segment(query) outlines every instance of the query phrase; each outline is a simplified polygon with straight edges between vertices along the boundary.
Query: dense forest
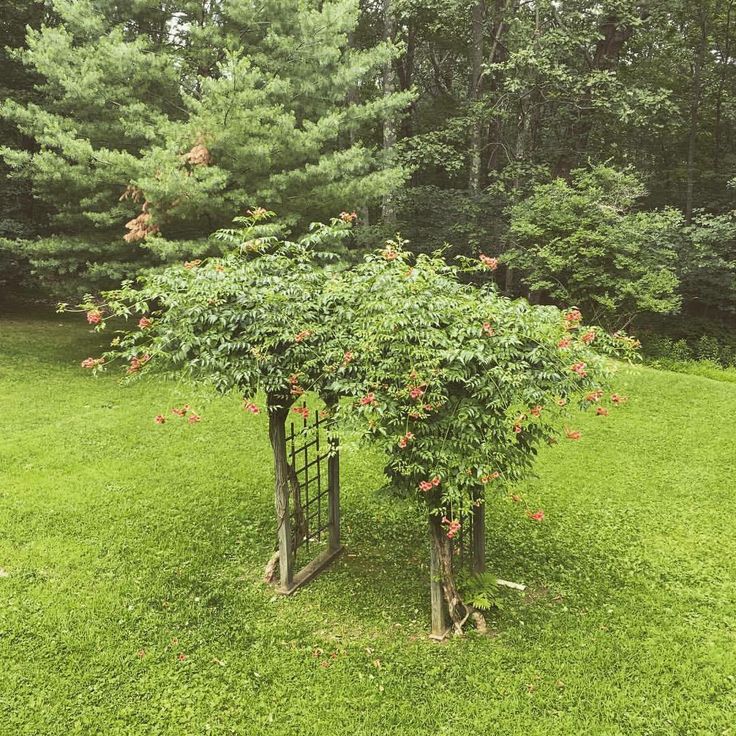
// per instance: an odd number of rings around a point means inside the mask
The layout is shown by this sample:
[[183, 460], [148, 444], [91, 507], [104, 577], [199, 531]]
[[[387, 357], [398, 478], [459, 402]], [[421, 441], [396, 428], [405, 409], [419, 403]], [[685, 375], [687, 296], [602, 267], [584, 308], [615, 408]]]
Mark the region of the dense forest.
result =
[[736, 344], [729, 336], [736, 304], [736, 230], [732, 186], [736, 171], [736, 0], [587, 1], [579, 0], [50, 0], [43, 2], [3, 1], [0, 148], [0, 285], [15, 298], [59, 299], [111, 284], [169, 261], [216, 253], [210, 234], [256, 206], [271, 208], [296, 231], [343, 212], [358, 213], [355, 233], [343, 254], [375, 247], [398, 231], [414, 252], [444, 249], [446, 257], [483, 254], [500, 261], [494, 276], [505, 293], [580, 307], [595, 321], [617, 328], [630, 325], [687, 341], [677, 349], [732, 363]]

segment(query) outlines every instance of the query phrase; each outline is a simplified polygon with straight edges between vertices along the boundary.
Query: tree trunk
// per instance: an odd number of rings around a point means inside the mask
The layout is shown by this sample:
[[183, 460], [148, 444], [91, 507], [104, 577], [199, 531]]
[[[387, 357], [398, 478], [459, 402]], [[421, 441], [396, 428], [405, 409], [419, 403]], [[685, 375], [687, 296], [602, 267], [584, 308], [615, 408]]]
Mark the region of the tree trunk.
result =
[[[482, 99], [484, 92], [484, 74], [483, 65], [485, 54], [485, 29], [488, 6], [485, 0], [478, 0], [472, 9], [471, 44], [470, 55], [471, 71], [468, 94], [472, 124], [471, 130], [468, 187], [472, 194], [479, 194], [483, 188], [485, 177], [482, 160], [483, 150], [489, 134], [488, 129], [493, 125], [482, 119], [478, 103]], [[519, 0], [495, 0], [493, 11], [493, 32], [486, 62], [490, 68], [495, 62], [502, 36], [506, 28], [506, 16], [514, 13]], [[494, 162], [490, 161], [487, 168], [491, 168]], [[491, 75], [491, 87], [495, 83]]]
[[[410, 90], [414, 82], [417, 42], [417, 36], [416, 23], [409, 21], [406, 31], [406, 49], [402, 61], [397, 70], [399, 90], [404, 91]], [[416, 99], [410, 103], [407, 113], [402, 118], [399, 138], [404, 139], [410, 138], [414, 135], [417, 119]], [[413, 179], [417, 172], [412, 172]]]
[[290, 397], [273, 395], [269, 395], [267, 399], [269, 426], [269, 435], [273, 455], [275, 475], [275, 509], [276, 513], [280, 578], [280, 586], [282, 590], [288, 590], [292, 585], [294, 570], [294, 556], [290, 524], [289, 505], [289, 470], [286, 447], [286, 420], [291, 402]]
[[514, 290], [514, 270], [511, 266], [507, 265], [506, 269], [504, 285], [504, 294], [509, 297], [513, 296]]
[[478, 194], [481, 189], [481, 166], [483, 122], [476, 104], [480, 99], [482, 91], [482, 68], [484, 53], [484, 22], [486, 10], [485, 0], [478, 0], [473, 7], [472, 16], [471, 39], [471, 74], [469, 86], [469, 98], [472, 121], [472, 128], [470, 146], [470, 156], [469, 189], [472, 194]]
[[[355, 84], [351, 84], [347, 91], [346, 100], [348, 107], [359, 104], [359, 91]], [[349, 145], [351, 148], [356, 142], [355, 130], [351, 125], [346, 142], [342, 140], [345, 136], [343, 131], [340, 132], [339, 137], [342, 146]], [[348, 35], [348, 44], [347, 53], [349, 57], [352, 57], [355, 46], [355, 42], [354, 33], [351, 31]]]
[[[370, 224], [370, 212], [367, 204], [361, 202], [356, 204], [356, 210], [358, 214], [358, 219], [356, 225], [357, 228], [366, 227]], [[358, 87], [354, 84], [349, 87], [347, 94], [347, 103], [348, 107], [359, 104], [360, 94]], [[352, 148], [357, 142], [355, 129], [351, 126], [349, 130], [348, 138], [343, 144]], [[355, 33], [351, 32], [348, 35], [348, 53], [352, 55], [355, 45]], [[343, 132], [340, 136], [344, 137]]]
[[[383, 0], [384, 41], [393, 42], [396, 35], [396, 18], [393, 4], [394, 0]], [[397, 141], [397, 122], [391, 115], [387, 115], [383, 124], [383, 147], [386, 158], [390, 158], [391, 152]], [[396, 90], [396, 75], [393, 58], [384, 64], [383, 75], [383, 97], [388, 97], [394, 94]], [[394, 224], [396, 220], [395, 206], [392, 194], [384, 195], [382, 206], [382, 217], [385, 224]]]
[[[594, 91], [588, 84], [577, 102], [577, 115], [568, 130], [568, 150], [560, 156], [555, 167], [555, 175], [568, 180], [571, 171], [583, 161], [589, 146], [589, 141], [595, 120]], [[595, 51], [592, 56], [585, 45], [581, 47], [585, 63], [590, 73], [599, 70], [611, 71], [615, 69], [619, 62], [620, 55], [634, 32], [634, 26], [623, 22], [619, 15], [613, 14], [602, 18], [599, 24], [600, 38], [597, 43]], [[569, 32], [556, 8], [553, 14], [558, 25], [565, 33]], [[643, 18], [647, 13], [642, 10]]]
[[[527, 140], [531, 127], [531, 112], [524, 109], [524, 101], [520, 101], [518, 130], [515, 145], [515, 156], [516, 172], [513, 179], [512, 186], [514, 201], [519, 201], [521, 197], [520, 193], [522, 184], [521, 173], [521, 166], [524, 161], [527, 154]], [[506, 295], [510, 297], [513, 296], [514, 288], [514, 271], [511, 266], [507, 266], [505, 277], [505, 285], [504, 290]]]
[[429, 520], [430, 548], [430, 588], [431, 610], [431, 637], [437, 639], [443, 639], [448, 632], [449, 620], [442, 584], [442, 571], [441, 558], [437, 551], [438, 547], [433, 541], [432, 516]]
[[446, 611], [454, 631], [459, 634], [463, 632], [463, 627], [472, 612], [471, 608], [464, 604], [456, 585], [452, 567], [452, 546], [439, 517], [435, 515], [429, 515], [430, 552], [432, 581], [435, 586], [432, 597], [433, 611], [432, 615], [433, 635], [442, 635], [447, 632], [438, 632], [434, 629], [443, 619], [443, 614], [438, 610], [441, 594]]
[[695, 157], [697, 141], [697, 129], [699, 117], [702, 90], [701, 85], [702, 69], [705, 59], [707, 35], [707, 29], [705, 15], [705, 11], [701, 9], [700, 23], [701, 27], [701, 36], [697, 51], [694, 59], [691, 92], [690, 117], [690, 126], [688, 140], [686, 193], [685, 202], [685, 218], [687, 223], [692, 222], [694, 192], [695, 170]]
[[728, 1], [725, 32], [724, 31], [725, 45], [722, 54], [716, 98], [715, 118], [714, 129], [714, 168], [717, 173], [721, 170], [722, 123], [722, 115], [723, 97], [731, 52], [731, 26], [732, 18], [733, 0]]

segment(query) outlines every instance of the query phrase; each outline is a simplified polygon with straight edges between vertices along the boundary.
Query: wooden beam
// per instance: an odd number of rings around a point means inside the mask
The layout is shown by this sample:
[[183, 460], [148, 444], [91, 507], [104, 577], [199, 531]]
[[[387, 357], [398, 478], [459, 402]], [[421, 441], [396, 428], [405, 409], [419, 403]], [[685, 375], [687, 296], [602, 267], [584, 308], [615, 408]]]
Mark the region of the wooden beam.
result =
[[482, 503], [473, 509], [472, 520], [472, 557], [471, 564], [473, 574], [478, 574], [484, 572], [486, 568], [486, 540], [485, 517], [485, 503]]
[[340, 482], [338, 441], [336, 437], [329, 437], [330, 453], [327, 460], [328, 472], [328, 533], [329, 549], [334, 551], [341, 548], [340, 533]]
[[291, 595], [302, 586], [314, 579], [318, 574], [343, 552], [345, 547], [341, 546], [336, 549], [326, 549], [319, 555], [312, 560], [292, 578], [290, 585], [286, 586], [282, 583], [278, 590], [279, 593], [286, 595]]

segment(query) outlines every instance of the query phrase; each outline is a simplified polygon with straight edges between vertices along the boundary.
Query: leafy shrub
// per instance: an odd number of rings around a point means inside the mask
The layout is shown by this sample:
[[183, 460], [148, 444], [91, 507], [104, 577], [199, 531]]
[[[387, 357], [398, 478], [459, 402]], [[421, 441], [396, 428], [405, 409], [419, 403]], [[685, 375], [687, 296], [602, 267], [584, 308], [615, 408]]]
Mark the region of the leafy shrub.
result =
[[703, 335], [689, 341], [684, 338], [674, 339], [669, 336], [654, 333], [643, 336], [643, 353], [649, 364], [662, 369], [702, 376], [721, 381], [736, 382], [736, 367], [734, 347], [732, 343], [722, 341], [723, 336]]
[[699, 376], [729, 383], [736, 383], [736, 366], [732, 365], [725, 367], [721, 364], [706, 360], [705, 361], [693, 360], [680, 361], [671, 359], [664, 358], [650, 361], [650, 365], [657, 368], [665, 370]]
[[719, 344], [716, 338], [710, 335], [702, 335], [699, 339], [695, 347], [695, 356], [698, 360], [707, 361], [714, 363], [720, 362], [721, 356], [721, 352]]
[[[398, 491], [420, 502], [427, 514], [444, 595], [455, 627], [460, 630], [468, 615], [454, 584], [451, 543], [465, 516], [531, 471], [539, 446], [556, 441], [571, 410], [590, 409], [604, 417], [623, 397], [603, 394], [609, 368], [607, 354], [630, 354], [637, 343], [626, 336], [583, 325], [580, 311], [535, 306], [501, 297], [490, 282], [479, 288], [466, 283], [465, 274], [436, 255], [411, 256], [396, 239], [352, 269], [321, 268], [317, 249], [347, 236], [354, 217], [346, 212], [327, 226], [317, 225], [296, 242], [288, 241], [277, 224], [265, 222], [273, 214], [259, 208], [237, 228], [218, 233], [228, 250], [224, 256], [177, 264], [83, 303], [88, 322], [103, 330], [108, 316], [135, 318], [139, 328], [117, 336], [105, 356], [86, 359], [82, 365], [95, 371], [122, 360], [125, 374], [136, 375], [157, 369], [213, 384], [219, 391], [237, 391], [245, 397], [244, 409], [256, 412], [255, 393], [265, 391], [279, 489], [286, 486], [286, 458], [278, 443], [288, 411], [309, 412], [308, 408], [292, 406], [298, 396], [311, 389], [324, 399], [333, 420], [384, 450]], [[467, 265], [466, 271], [493, 271], [497, 262], [485, 255]], [[579, 441], [582, 433], [568, 426], [564, 434], [569, 441]], [[535, 523], [545, 518], [541, 510], [528, 514]]]
[[532, 291], [539, 291], [561, 304], [577, 304], [594, 321], [613, 326], [625, 325], [639, 313], [671, 313], [679, 309], [678, 280], [675, 272], [678, 232], [682, 224], [682, 215], [673, 209], [645, 212], [636, 212], [633, 207], [646, 191], [634, 175], [602, 166], [588, 170], [572, 171], [571, 183], [561, 179], [535, 187], [530, 197], [511, 208], [509, 232], [511, 246], [506, 258], [509, 264], [521, 271], [523, 281]]
[[693, 223], [684, 229], [681, 241], [678, 269], [681, 282], [681, 291], [686, 302], [701, 310], [714, 309], [722, 313], [736, 312], [736, 214], [713, 215], [701, 212], [694, 218]]
[[720, 346], [720, 363], [725, 366], [736, 366], [736, 347], [732, 344], [728, 344]]
[[682, 362], [704, 361], [723, 367], [727, 367], [735, 364], [736, 354], [736, 342], [728, 333], [710, 334], [700, 334], [699, 336], [675, 338], [671, 336], [654, 333], [643, 334], [643, 353], [648, 360], [663, 363], [661, 361]]
[[641, 335], [644, 354], [649, 358], [662, 358], [669, 357], [672, 352], [673, 341], [671, 336], [656, 334], [651, 334]]
[[676, 361], [687, 361], [692, 360], [693, 354], [686, 340], [680, 339], [673, 342], [670, 356], [662, 356], [664, 357], [668, 357]]

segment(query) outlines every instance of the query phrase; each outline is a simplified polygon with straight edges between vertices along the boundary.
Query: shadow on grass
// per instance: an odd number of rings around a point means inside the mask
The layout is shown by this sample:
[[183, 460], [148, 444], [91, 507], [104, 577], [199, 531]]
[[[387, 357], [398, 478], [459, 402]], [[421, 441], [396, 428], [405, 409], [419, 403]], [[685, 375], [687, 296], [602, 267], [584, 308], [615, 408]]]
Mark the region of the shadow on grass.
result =
[[[343, 514], [345, 553], [341, 558], [296, 595], [301, 604], [318, 606], [326, 621], [342, 621], [350, 628], [380, 632], [390, 627], [426, 632], [429, 618], [429, 584], [428, 543], [424, 520], [416, 517], [410, 504], [375, 496], [349, 499], [344, 505]], [[492, 614], [493, 626], [501, 630], [516, 620], [518, 608], [532, 606], [538, 609], [533, 618], [537, 625], [545, 626], [549, 618], [548, 606], [556, 606], [562, 598], [581, 608], [595, 605], [599, 598], [609, 596], [628, 582], [628, 566], [623, 564], [619, 548], [599, 544], [594, 536], [579, 534], [573, 542], [563, 534], [550, 532], [546, 527], [536, 527], [531, 535], [526, 517], [519, 520], [517, 510], [503, 509], [494, 515], [495, 526], [489, 526], [488, 563], [490, 573], [528, 584], [528, 596], [522, 596], [513, 591], [504, 591], [505, 608]]]

